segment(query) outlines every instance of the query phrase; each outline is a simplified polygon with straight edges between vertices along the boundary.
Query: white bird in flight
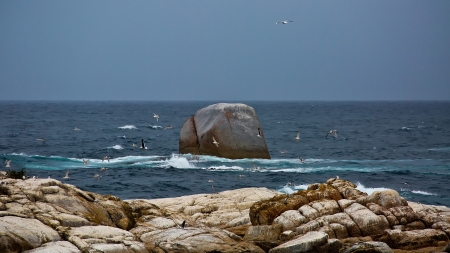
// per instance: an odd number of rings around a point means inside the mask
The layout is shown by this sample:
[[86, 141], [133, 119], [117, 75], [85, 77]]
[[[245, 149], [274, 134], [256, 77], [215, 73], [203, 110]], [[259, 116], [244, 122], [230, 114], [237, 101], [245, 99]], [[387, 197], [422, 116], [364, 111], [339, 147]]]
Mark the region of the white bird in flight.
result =
[[157, 123], [159, 119], [159, 115], [158, 115], [154, 113], [153, 114], [154, 116], [153, 117], [157, 119]]
[[294, 22], [290, 20], [283, 20], [285, 21], [280, 21], [275, 24], [288, 24], [290, 22]]
[[331, 130], [327, 133], [326, 138], [329, 134], [333, 134], [336, 139], [337, 137], [337, 130]]
[[297, 134], [297, 137], [296, 135], [295, 140], [296, 142], [300, 140], [300, 130]]
[[63, 178], [64, 179], [69, 179], [69, 172], [68, 170]]
[[109, 156], [105, 156], [102, 160], [102, 163], [104, 160], [108, 160], [106, 161], [110, 162], [110, 157]]
[[212, 137], [213, 139], [213, 144], [217, 146], [215, 147], [219, 147], [219, 143], [216, 141], [214, 137]]
[[6, 160], [5, 165], [5, 167], [10, 167], [11, 160]]

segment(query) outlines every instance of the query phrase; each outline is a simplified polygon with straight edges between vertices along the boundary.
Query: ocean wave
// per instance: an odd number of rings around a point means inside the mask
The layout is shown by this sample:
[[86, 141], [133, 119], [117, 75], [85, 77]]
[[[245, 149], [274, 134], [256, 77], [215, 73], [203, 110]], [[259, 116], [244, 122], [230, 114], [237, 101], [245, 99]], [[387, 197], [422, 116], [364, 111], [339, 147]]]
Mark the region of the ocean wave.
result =
[[133, 125], [124, 125], [126, 126], [117, 127], [120, 129], [137, 129], [137, 127]]
[[417, 190], [413, 190], [412, 193], [423, 195], [431, 195], [429, 196], [433, 195], [435, 196], [438, 194], [431, 193], [424, 191]]
[[291, 194], [296, 192], [300, 190], [304, 190], [307, 189], [308, 185], [302, 184], [300, 185], [285, 185], [280, 188], [276, 189], [279, 192], [287, 194]]
[[357, 182], [356, 185], [357, 185], [356, 189], [360, 191], [369, 194], [367, 195], [371, 195], [373, 192], [378, 191], [382, 191], [390, 189], [390, 188], [381, 187], [375, 188], [367, 187], [363, 185], [359, 182]]

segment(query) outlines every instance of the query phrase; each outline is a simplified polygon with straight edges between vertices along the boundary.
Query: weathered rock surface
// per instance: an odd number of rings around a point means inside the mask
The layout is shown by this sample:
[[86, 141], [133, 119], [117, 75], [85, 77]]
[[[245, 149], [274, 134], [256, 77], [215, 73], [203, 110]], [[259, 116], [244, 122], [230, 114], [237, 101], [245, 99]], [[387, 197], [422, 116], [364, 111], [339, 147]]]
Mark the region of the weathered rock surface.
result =
[[6, 184], [0, 184], [0, 252], [133, 252], [337, 252], [404, 252], [441, 251], [449, 244], [450, 222], [450, 208], [442, 206], [431, 206], [406, 201], [393, 190], [375, 192], [370, 195], [357, 191], [353, 183], [340, 179], [330, 179], [325, 183], [311, 184], [307, 189], [288, 195], [264, 188], [249, 188], [226, 191], [215, 194], [200, 194], [175, 198], [145, 200], [139, 199], [122, 201], [117, 197], [86, 192], [75, 187], [52, 179], [23, 180], [1, 179]]
[[81, 253], [81, 251], [74, 245], [69, 242], [65, 241], [58, 241], [56, 242], [49, 242], [44, 244], [40, 247], [30, 250], [25, 251], [22, 253], [51, 253], [49, 252], [56, 253]]
[[29, 219], [12, 216], [6, 216], [4, 217], [0, 217], [0, 252], [19, 252], [30, 249], [36, 248], [47, 242], [59, 241], [61, 238], [57, 232], [35, 219]]
[[[247, 158], [259, 158], [270, 159], [270, 157], [261, 126], [253, 108], [244, 104], [238, 104], [218, 103], [201, 109], [185, 121], [180, 132], [179, 147], [179, 152], [183, 154], [189, 153], [193, 154], [210, 155], [234, 159]], [[213, 142], [213, 137], [219, 143], [217, 147]], [[260, 128], [261, 136], [257, 135]]]

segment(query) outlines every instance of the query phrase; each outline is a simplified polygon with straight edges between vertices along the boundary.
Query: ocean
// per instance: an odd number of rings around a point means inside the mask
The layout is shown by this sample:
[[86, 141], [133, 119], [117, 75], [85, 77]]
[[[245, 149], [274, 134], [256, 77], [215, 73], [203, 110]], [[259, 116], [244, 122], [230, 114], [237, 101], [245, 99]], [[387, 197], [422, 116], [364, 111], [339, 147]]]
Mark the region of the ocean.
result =
[[[83, 190], [117, 196], [123, 199], [146, 199], [172, 197], [203, 193], [209, 193], [246, 187], [265, 187], [286, 193], [290, 193], [306, 188], [308, 184], [322, 182], [336, 176], [354, 182], [359, 189], [369, 194], [375, 190], [394, 189], [407, 200], [429, 204], [450, 206], [450, 102], [398, 101], [363, 102], [328, 102], [324, 101], [296, 102], [238, 101], [254, 108], [261, 124], [272, 159], [244, 159], [234, 160], [209, 156], [179, 155], [178, 150], [179, 133], [184, 121], [198, 110], [211, 104], [228, 101], [179, 102], [83, 101], [71, 102], [35, 101], [0, 101], [0, 171], [25, 169], [27, 175], [43, 178], [51, 177], [76, 186]], [[145, 141], [147, 149], [139, 149], [141, 138]], [[337, 139], [326, 132], [337, 129]], [[11, 160], [11, 168], [5, 168], [5, 160]], [[297, 142], [293, 141], [299, 130], [301, 139]], [[68, 170], [70, 180], [62, 179]], [[153, 116], [153, 112], [160, 116], [158, 121]], [[102, 161], [106, 155], [111, 159]], [[82, 159], [89, 160], [86, 165]], [[93, 176], [98, 173], [102, 178]]]

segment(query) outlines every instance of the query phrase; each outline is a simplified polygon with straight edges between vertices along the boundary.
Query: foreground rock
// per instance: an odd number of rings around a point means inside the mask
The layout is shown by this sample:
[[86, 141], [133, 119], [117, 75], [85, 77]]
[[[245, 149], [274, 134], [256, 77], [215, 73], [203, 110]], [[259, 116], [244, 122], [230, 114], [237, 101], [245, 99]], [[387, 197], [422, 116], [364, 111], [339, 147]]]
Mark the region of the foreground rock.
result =
[[333, 178], [326, 182], [309, 185], [307, 189], [288, 195], [264, 188], [249, 188], [226, 191], [215, 194], [201, 194], [172, 198], [147, 200], [139, 199], [122, 201], [117, 197], [86, 192], [75, 187], [52, 179], [30, 179], [24, 180], [0, 179], [0, 252], [131, 252], [272, 252], [420, 252], [443, 251], [450, 241], [450, 208], [441, 206], [430, 206], [406, 201], [395, 191], [389, 190], [375, 192], [369, 196], [357, 190], [352, 182]]
[[[234, 159], [247, 158], [259, 158], [270, 159], [270, 155], [265, 140], [263, 132], [255, 112], [253, 108], [244, 104], [234, 104], [221, 103], [214, 104], [199, 110], [192, 116], [186, 119], [180, 132], [179, 147], [180, 154], [210, 155]], [[218, 143], [217, 147], [213, 142], [214, 139]], [[260, 129], [261, 135], [258, 135]]]

